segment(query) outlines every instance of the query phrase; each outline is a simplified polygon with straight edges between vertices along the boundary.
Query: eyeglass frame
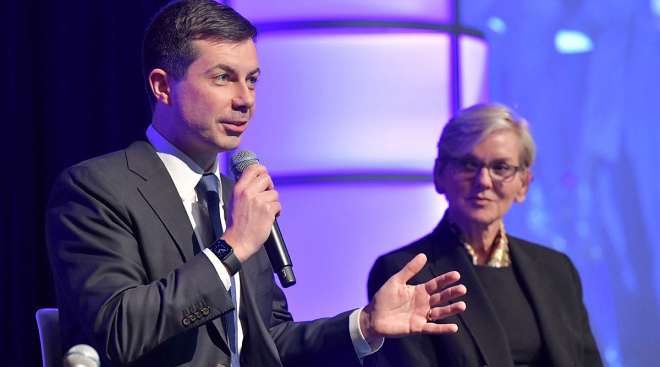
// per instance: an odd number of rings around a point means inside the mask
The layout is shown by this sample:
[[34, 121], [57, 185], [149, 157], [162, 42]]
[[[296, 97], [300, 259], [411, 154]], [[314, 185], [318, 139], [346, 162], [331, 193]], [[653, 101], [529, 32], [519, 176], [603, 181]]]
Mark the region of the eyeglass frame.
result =
[[[459, 158], [451, 157], [443, 159], [446, 164], [453, 163], [455, 168], [458, 170], [457, 174], [465, 175], [464, 179], [472, 179], [478, 175], [484, 167], [486, 167], [490, 178], [493, 182], [500, 183], [508, 182], [519, 172], [525, 171], [528, 167], [521, 165], [512, 165], [502, 161], [496, 160], [487, 164], [475, 158], [468, 157]], [[506, 176], [499, 175], [493, 172], [494, 166], [502, 164], [512, 169], [511, 173]], [[476, 163], [477, 165], [472, 169], [465, 166], [470, 163]]]

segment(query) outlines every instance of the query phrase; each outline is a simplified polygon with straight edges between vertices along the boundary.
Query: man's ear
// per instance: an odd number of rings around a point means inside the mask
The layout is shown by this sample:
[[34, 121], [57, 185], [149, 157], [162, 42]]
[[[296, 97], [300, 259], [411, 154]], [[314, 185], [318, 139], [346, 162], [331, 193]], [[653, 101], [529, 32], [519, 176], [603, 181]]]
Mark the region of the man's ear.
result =
[[159, 68], [155, 68], [149, 73], [148, 80], [151, 91], [156, 101], [169, 106], [172, 102], [171, 87], [171, 80], [168, 76], [167, 72]]
[[521, 187], [514, 198], [514, 202], [520, 203], [524, 201], [533, 177], [532, 170], [528, 169], [523, 172], [523, 173], [520, 178], [522, 182], [522, 186]]
[[433, 179], [436, 191], [440, 194], [444, 194], [444, 190], [443, 185], [441, 178], [442, 164], [438, 158], [437, 157], [434, 164], [433, 175]]

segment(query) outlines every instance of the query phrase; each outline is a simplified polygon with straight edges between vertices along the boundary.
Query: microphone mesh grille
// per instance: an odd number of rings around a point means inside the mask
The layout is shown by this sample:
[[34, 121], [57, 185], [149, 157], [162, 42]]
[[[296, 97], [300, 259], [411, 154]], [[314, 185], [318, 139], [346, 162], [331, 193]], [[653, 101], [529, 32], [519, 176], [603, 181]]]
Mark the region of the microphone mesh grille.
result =
[[249, 166], [254, 164], [258, 164], [259, 162], [255, 153], [245, 150], [247, 151], [241, 151], [232, 156], [232, 168], [233, 174], [238, 178], [244, 170]]

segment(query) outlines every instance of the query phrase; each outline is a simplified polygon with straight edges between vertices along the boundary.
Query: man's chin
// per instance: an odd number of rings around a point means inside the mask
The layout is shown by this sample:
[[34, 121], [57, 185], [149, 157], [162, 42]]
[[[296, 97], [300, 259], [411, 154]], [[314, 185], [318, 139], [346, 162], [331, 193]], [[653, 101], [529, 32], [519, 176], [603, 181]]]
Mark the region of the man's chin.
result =
[[240, 136], [226, 136], [215, 144], [219, 152], [224, 152], [233, 150], [239, 147], [241, 140]]

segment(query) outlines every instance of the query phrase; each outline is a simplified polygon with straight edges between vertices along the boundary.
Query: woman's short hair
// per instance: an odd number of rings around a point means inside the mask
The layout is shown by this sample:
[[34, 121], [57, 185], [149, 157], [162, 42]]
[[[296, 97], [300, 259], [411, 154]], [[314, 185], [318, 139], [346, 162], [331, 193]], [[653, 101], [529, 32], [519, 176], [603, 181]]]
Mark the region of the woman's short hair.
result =
[[502, 130], [512, 130], [519, 138], [521, 148], [520, 155], [520, 165], [524, 168], [530, 168], [535, 158], [535, 144], [530, 133], [526, 120], [515, 113], [505, 105], [493, 103], [486, 103], [474, 105], [460, 111], [444, 126], [438, 145], [438, 161], [443, 166], [449, 159], [462, 157], [470, 153], [476, 145], [492, 133]]

